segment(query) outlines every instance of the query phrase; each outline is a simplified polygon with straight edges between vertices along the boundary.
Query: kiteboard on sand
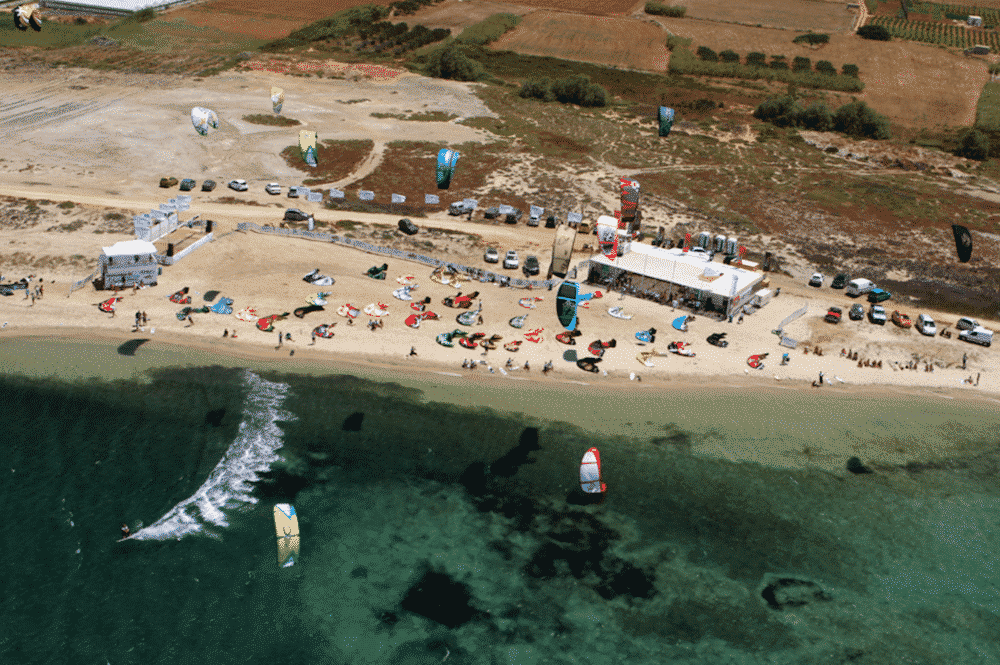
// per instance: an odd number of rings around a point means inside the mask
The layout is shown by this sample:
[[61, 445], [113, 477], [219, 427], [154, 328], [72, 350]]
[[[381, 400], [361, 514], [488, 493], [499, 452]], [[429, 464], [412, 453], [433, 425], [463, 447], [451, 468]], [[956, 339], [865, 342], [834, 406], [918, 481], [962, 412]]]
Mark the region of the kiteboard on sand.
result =
[[294, 507], [289, 504], [275, 504], [274, 515], [277, 539], [278, 563], [280, 567], [289, 567], [293, 565], [299, 554], [299, 548], [300, 542], [298, 520]]
[[595, 447], [588, 449], [583, 457], [580, 467], [580, 480], [583, 491], [590, 494], [597, 494], [606, 492], [606, 484], [602, 482], [601, 473], [601, 463], [598, 449]]

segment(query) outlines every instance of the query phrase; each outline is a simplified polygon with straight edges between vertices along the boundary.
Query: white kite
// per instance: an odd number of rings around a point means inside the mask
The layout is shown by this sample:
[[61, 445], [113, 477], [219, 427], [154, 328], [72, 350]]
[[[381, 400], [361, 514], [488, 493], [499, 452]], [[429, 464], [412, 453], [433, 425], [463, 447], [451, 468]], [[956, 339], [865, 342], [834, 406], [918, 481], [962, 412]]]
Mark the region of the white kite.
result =
[[13, 12], [16, 27], [23, 32], [30, 25], [34, 31], [41, 31], [41, 22], [42, 24], [40, 9], [38, 3], [32, 3], [16, 7]]
[[209, 127], [216, 130], [218, 127], [218, 117], [214, 111], [201, 107], [194, 107], [191, 112], [191, 120], [194, 127], [199, 134], [203, 136], [207, 136]]

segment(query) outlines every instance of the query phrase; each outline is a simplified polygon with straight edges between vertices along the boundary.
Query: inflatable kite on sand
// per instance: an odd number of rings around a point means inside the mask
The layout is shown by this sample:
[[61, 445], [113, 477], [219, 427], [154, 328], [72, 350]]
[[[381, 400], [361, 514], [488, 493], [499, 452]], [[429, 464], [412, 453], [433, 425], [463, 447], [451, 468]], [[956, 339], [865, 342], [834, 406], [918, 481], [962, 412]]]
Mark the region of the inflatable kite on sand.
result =
[[191, 121], [196, 131], [202, 136], [207, 136], [209, 128], [217, 129], [219, 125], [218, 116], [214, 111], [201, 107], [194, 107], [191, 112]]
[[37, 32], [41, 31], [41, 22], [42, 24], [40, 9], [38, 3], [32, 3], [16, 7], [13, 11], [15, 25], [19, 30], [26, 31], [29, 25], [33, 30]]
[[271, 97], [272, 109], [275, 114], [280, 114], [284, 100], [284, 94], [282, 89], [277, 87], [271, 87]]

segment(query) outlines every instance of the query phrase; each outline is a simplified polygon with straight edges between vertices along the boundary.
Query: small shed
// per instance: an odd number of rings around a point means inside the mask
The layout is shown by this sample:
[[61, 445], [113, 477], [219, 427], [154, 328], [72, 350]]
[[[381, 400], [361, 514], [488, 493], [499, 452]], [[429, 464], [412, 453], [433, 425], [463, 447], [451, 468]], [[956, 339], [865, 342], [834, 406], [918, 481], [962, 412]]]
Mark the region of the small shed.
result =
[[969, 15], [967, 18], [967, 25], [971, 27], [982, 27], [983, 22], [981, 16], [975, 15]]
[[116, 243], [110, 247], [104, 247], [100, 258], [101, 280], [102, 288], [125, 287], [137, 284], [156, 285], [158, 270], [155, 244], [144, 240], [130, 240]]

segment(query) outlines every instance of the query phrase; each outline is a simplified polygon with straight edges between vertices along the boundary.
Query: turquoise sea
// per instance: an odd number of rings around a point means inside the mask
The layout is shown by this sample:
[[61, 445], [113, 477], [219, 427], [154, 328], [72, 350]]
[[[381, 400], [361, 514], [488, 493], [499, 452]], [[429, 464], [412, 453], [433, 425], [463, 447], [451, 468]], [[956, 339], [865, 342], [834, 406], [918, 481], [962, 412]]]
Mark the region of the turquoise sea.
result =
[[[2, 588], [0, 663], [140, 664], [171, 663], [490, 664], [568, 663], [661, 664], [1000, 663], [1000, 442], [1000, 412], [969, 402], [925, 398], [869, 399], [724, 391], [629, 397], [628, 404], [574, 397], [573, 390], [536, 391], [532, 415], [503, 407], [512, 397], [499, 391], [492, 406], [442, 399], [443, 391], [347, 374], [309, 375], [225, 362], [120, 371], [157, 347], [105, 348], [93, 363], [79, 362], [82, 347], [40, 342], [5, 355], [9, 372], [0, 376]], [[726, 449], [777, 445], [783, 440], [820, 447], [832, 436], [855, 440], [859, 451], [934, 444], [942, 452], [923, 464], [869, 463], [870, 474], [815, 466], [800, 468], [700, 454], [707, 440]], [[295, 567], [278, 568], [272, 513], [275, 502], [291, 502], [299, 513], [302, 549]], [[589, 503], [577, 488], [578, 460], [592, 444], [600, 448], [608, 494], [602, 503]], [[10, 360], [32, 348], [51, 357], [66, 354], [58, 370], [23, 371]], [[609, 413], [603, 429], [567, 422], [567, 409]], [[122, 521], [138, 535], [118, 544]]]

